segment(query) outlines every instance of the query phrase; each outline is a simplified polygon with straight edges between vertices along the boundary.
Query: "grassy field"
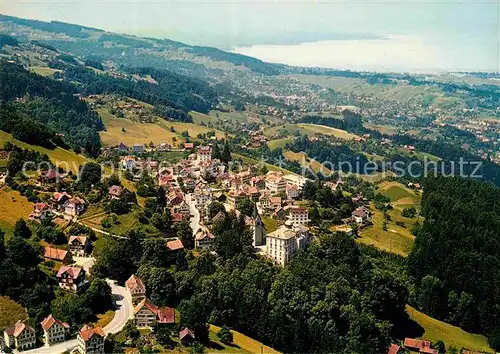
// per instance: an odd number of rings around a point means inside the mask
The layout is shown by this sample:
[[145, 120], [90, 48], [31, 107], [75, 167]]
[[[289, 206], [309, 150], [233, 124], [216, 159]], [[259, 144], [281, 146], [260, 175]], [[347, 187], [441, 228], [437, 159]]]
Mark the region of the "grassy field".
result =
[[363, 126], [368, 129], [379, 131], [381, 134], [385, 134], [392, 135], [396, 134], [398, 130], [396, 127], [387, 125], [381, 125], [366, 123], [364, 123]]
[[[270, 347], [267, 346], [258, 341], [246, 336], [239, 332], [232, 330], [233, 336], [233, 341], [236, 346], [245, 351], [251, 353], [259, 353], [274, 354], [278, 354], [279, 352]], [[214, 325], [210, 325], [210, 332], [215, 333], [221, 328]]]
[[269, 137], [273, 137], [279, 134], [284, 134], [290, 136], [294, 135], [297, 131], [304, 135], [311, 136], [319, 135], [320, 134], [328, 136], [332, 136], [340, 139], [347, 140], [351, 140], [359, 136], [342, 130], [321, 125], [313, 124], [300, 123], [298, 124], [287, 124], [266, 129], [264, 132], [265, 135]]
[[5, 186], [0, 189], [0, 229], [6, 233], [7, 238], [13, 235], [14, 226], [15, 222], [22, 218], [27, 219], [33, 208], [33, 203], [29, 202], [25, 197], [20, 195], [20, 193]]
[[310, 159], [305, 153], [301, 152], [297, 153], [290, 151], [286, 151], [282, 153], [286, 159], [290, 161], [296, 161], [303, 167], [310, 167], [313, 171], [317, 173], [319, 172], [326, 175], [331, 175], [332, 171], [324, 166], [319, 162], [315, 160]]
[[403, 198], [408, 198], [413, 199], [416, 203], [419, 199], [419, 196], [415, 194], [415, 192], [407, 188], [399, 182], [391, 181], [387, 181], [379, 184], [378, 192], [389, 198], [393, 202], [397, 201]]
[[[373, 213], [372, 220], [373, 225], [366, 227], [360, 231], [358, 241], [364, 244], [371, 245], [383, 250], [392, 252], [406, 257], [410, 252], [415, 238], [411, 233], [411, 227], [416, 220], [402, 217], [397, 209], [388, 212], [392, 220], [388, 222], [387, 231], [383, 231], [383, 226], [384, 218], [383, 213], [375, 208], [374, 205], [370, 205]], [[395, 224], [396, 221], [401, 221], [404, 223], [405, 227], [400, 226]]]
[[0, 330], [13, 325], [19, 320], [23, 321], [28, 318], [28, 316], [25, 310], [22, 306], [11, 300], [8, 297], [2, 296], [0, 298]]
[[290, 138], [282, 138], [284, 139], [279, 139], [271, 140], [267, 143], [268, 147], [272, 150], [279, 148], [284, 148], [286, 144], [291, 143], [293, 140]]
[[101, 139], [104, 146], [111, 146], [123, 143], [129, 146], [136, 144], [141, 144], [148, 143], [151, 141], [156, 144], [165, 143], [174, 144], [173, 139], [174, 138], [179, 142], [183, 141], [177, 133], [171, 131], [165, 127], [155, 123], [142, 123], [123, 118], [118, 118], [109, 113], [107, 109], [97, 109], [97, 111], [101, 117], [106, 127], [106, 131], [100, 132]]
[[[186, 140], [180, 135], [184, 131], [188, 131], [190, 137], [195, 139], [198, 134], [204, 134], [215, 130], [218, 138], [223, 138], [225, 133], [192, 123], [172, 122], [166, 121], [160, 118], [154, 123], [142, 123], [138, 121], [124, 118], [119, 118], [109, 113], [109, 108], [100, 108], [96, 110], [101, 117], [107, 129], [99, 134], [104, 146], [114, 146], [123, 143], [129, 146], [136, 144], [143, 144], [151, 141], [155, 144], [166, 143], [176, 146]], [[200, 113], [194, 112], [199, 117], [204, 116]], [[173, 132], [169, 129], [172, 127], [176, 130]]]
[[[242, 159], [245, 164], [254, 165], [260, 166], [261, 162], [253, 158], [244, 156], [236, 153], [232, 153], [233, 160], [234, 159]], [[297, 174], [293, 172], [268, 163], [264, 163], [265, 166], [271, 171], [279, 171], [284, 173], [285, 174], [290, 174], [297, 175]]]
[[43, 76], [52, 76], [57, 72], [61, 72], [61, 70], [49, 68], [49, 67], [38, 66], [29, 67], [31, 68], [29, 69], [36, 73]]
[[[392, 252], [403, 256], [407, 256], [411, 250], [415, 237], [411, 234], [411, 229], [413, 225], [419, 218], [408, 218], [401, 216], [401, 212], [405, 208], [412, 206], [419, 210], [420, 206], [421, 196], [417, 194], [400, 183], [393, 181], [384, 181], [378, 185], [378, 192], [390, 198], [393, 209], [388, 212], [391, 220], [387, 222], [387, 231], [383, 230], [384, 217], [382, 212], [376, 209], [374, 205], [370, 205], [373, 213], [372, 218], [373, 225], [366, 227], [359, 232], [360, 238], [357, 240], [362, 243], [372, 245], [383, 250]], [[404, 227], [396, 224], [396, 222], [404, 223]]]
[[442, 340], [447, 347], [453, 346], [458, 349], [465, 348], [476, 351], [492, 353], [494, 352], [489, 346], [486, 337], [478, 334], [471, 334], [459, 328], [433, 318], [426, 315], [407, 305], [406, 309], [412, 319], [424, 328], [425, 332], [422, 338], [433, 341]]
[[275, 231], [278, 227], [277, 220], [272, 217], [268, 216], [263, 216], [262, 219], [264, 223], [267, 233], [269, 233]]
[[84, 156], [76, 154], [75, 152], [58, 147], [53, 150], [38, 146], [25, 143], [13, 138], [11, 134], [5, 132], [0, 130], [0, 146], [3, 147], [6, 142], [9, 141], [19, 147], [26, 149], [37, 151], [44, 154], [47, 154], [53, 163], [56, 163], [67, 170], [66, 165], [72, 172], [78, 172], [79, 166], [91, 160]]

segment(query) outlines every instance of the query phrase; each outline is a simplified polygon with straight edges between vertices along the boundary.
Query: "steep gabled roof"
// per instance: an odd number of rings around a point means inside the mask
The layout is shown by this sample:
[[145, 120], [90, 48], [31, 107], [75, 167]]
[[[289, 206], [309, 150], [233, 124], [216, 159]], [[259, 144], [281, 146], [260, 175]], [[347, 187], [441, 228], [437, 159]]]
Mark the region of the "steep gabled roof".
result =
[[103, 330], [100, 326], [94, 327], [94, 328], [88, 325], [84, 325], [80, 331], [80, 335], [82, 339], [86, 342], [91, 339], [94, 335], [99, 335], [97, 336], [105, 337], [105, 334]]
[[50, 329], [56, 323], [65, 328], [69, 328], [70, 326], [65, 322], [63, 322], [53, 317], [51, 313], [49, 316], [44, 319], [41, 323], [41, 326], [44, 331], [46, 331]]

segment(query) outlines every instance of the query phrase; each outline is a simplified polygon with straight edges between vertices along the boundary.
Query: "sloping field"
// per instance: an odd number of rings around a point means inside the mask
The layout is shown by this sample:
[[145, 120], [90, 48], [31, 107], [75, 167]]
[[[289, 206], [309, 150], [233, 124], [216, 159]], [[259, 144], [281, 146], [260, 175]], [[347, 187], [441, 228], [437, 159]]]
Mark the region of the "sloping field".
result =
[[5, 186], [0, 189], [0, 229], [5, 232], [7, 237], [13, 236], [14, 227], [15, 223], [21, 218], [27, 219], [33, 208], [33, 203], [30, 202], [17, 191], [13, 190]]
[[382, 194], [388, 197], [393, 202], [403, 198], [409, 198], [415, 201], [419, 200], [419, 196], [416, 195], [415, 192], [407, 188], [402, 184], [398, 182], [392, 181], [386, 181], [378, 185], [378, 191]]
[[69, 169], [74, 172], [78, 172], [78, 167], [83, 164], [91, 160], [84, 156], [76, 154], [75, 152], [57, 147], [53, 150], [38, 146], [25, 143], [13, 138], [11, 134], [5, 132], [0, 130], [0, 147], [3, 147], [6, 142], [9, 141], [19, 147], [26, 149], [37, 151], [44, 154], [47, 154], [52, 162], [61, 164], [61, 168], [66, 166], [62, 163], [66, 163], [69, 165]]
[[[235, 345], [244, 350], [251, 353], [279, 354], [279, 352], [272, 348], [263, 344], [262, 343], [243, 334], [237, 331], [231, 330], [233, 337], [233, 341]], [[221, 328], [214, 325], [210, 325], [210, 332], [217, 332]]]
[[340, 139], [347, 140], [351, 140], [359, 136], [343, 130], [325, 126], [316, 124], [299, 123], [297, 124], [287, 124], [280, 126], [273, 127], [265, 130], [264, 133], [267, 136], [272, 137], [278, 134], [284, 134], [290, 136], [295, 135], [297, 131], [304, 135], [311, 136], [320, 134], [328, 136], [332, 136]]
[[459, 350], [462, 348], [466, 348], [470, 350], [491, 353], [495, 353], [489, 346], [486, 337], [482, 335], [468, 333], [460, 328], [430, 317], [408, 305], [407, 304], [406, 309], [411, 318], [421, 326], [424, 328], [425, 332], [422, 338], [432, 341], [442, 340], [447, 347], [453, 346]]
[[284, 148], [286, 144], [293, 142], [291, 138], [284, 138], [282, 139], [277, 139], [268, 141], [267, 146], [272, 150], [279, 148]]

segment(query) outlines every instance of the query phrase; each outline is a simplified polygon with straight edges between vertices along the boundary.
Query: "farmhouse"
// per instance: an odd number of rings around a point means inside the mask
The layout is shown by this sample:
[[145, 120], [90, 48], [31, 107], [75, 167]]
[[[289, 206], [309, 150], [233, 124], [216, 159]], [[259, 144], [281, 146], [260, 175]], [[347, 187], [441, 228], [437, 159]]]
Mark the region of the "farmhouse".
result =
[[127, 289], [131, 295], [133, 302], [136, 303], [141, 301], [146, 298], [146, 290], [145, 286], [140, 278], [133, 274], [125, 283], [125, 285]]
[[44, 249], [44, 258], [55, 261], [62, 262], [66, 264], [68, 264], [71, 260], [71, 253], [66, 250], [62, 249], [58, 249], [54, 247], [49, 246], [45, 246]]
[[46, 346], [50, 346], [50, 345], [55, 343], [64, 341], [69, 331], [70, 327], [66, 322], [63, 322], [55, 318], [51, 314], [47, 317], [41, 322], [41, 326], [44, 333], [43, 339]]
[[84, 256], [88, 254], [90, 246], [90, 241], [87, 236], [82, 235], [78, 235], [80, 236], [70, 236], [68, 243], [69, 245], [71, 254], [78, 256]]
[[36, 333], [34, 329], [30, 326], [18, 320], [15, 325], [4, 330], [4, 338], [6, 346], [12, 349], [24, 350], [29, 349], [34, 347], [36, 342]]
[[84, 269], [80, 267], [68, 266], [62, 266], [59, 270], [56, 276], [58, 280], [59, 285], [62, 289], [71, 291], [78, 292], [85, 282], [85, 273], [86, 273]]
[[84, 325], [78, 334], [77, 338], [78, 344], [78, 350], [80, 354], [104, 354], [104, 350], [105, 334], [103, 330], [100, 326], [92, 327], [88, 325]]
[[145, 298], [134, 308], [134, 319], [137, 327], [141, 328], [150, 327], [156, 323], [167, 324], [175, 324], [175, 309], [166, 307], [164, 308], [159, 308], [154, 305], [149, 299]]

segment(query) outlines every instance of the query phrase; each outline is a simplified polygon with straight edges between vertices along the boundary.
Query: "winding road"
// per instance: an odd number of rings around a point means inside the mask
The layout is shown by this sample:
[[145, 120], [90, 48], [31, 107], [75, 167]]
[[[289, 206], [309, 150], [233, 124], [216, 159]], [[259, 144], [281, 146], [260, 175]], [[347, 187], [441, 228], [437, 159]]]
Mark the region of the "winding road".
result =
[[[107, 334], [117, 333], [121, 331], [129, 319], [133, 318], [133, 306], [131, 297], [126, 288], [118, 285], [115, 281], [109, 279], [105, 279], [110, 286], [115, 307], [115, 315], [111, 322], [103, 328], [104, 332]], [[63, 342], [47, 347], [46, 346], [22, 352], [22, 353], [37, 354], [51, 354], [62, 353], [66, 351], [70, 351], [78, 345], [77, 339], [72, 339], [67, 341]], [[88, 272], [95, 262], [95, 259], [90, 257], [74, 257], [75, 263], [81, 266]]]

